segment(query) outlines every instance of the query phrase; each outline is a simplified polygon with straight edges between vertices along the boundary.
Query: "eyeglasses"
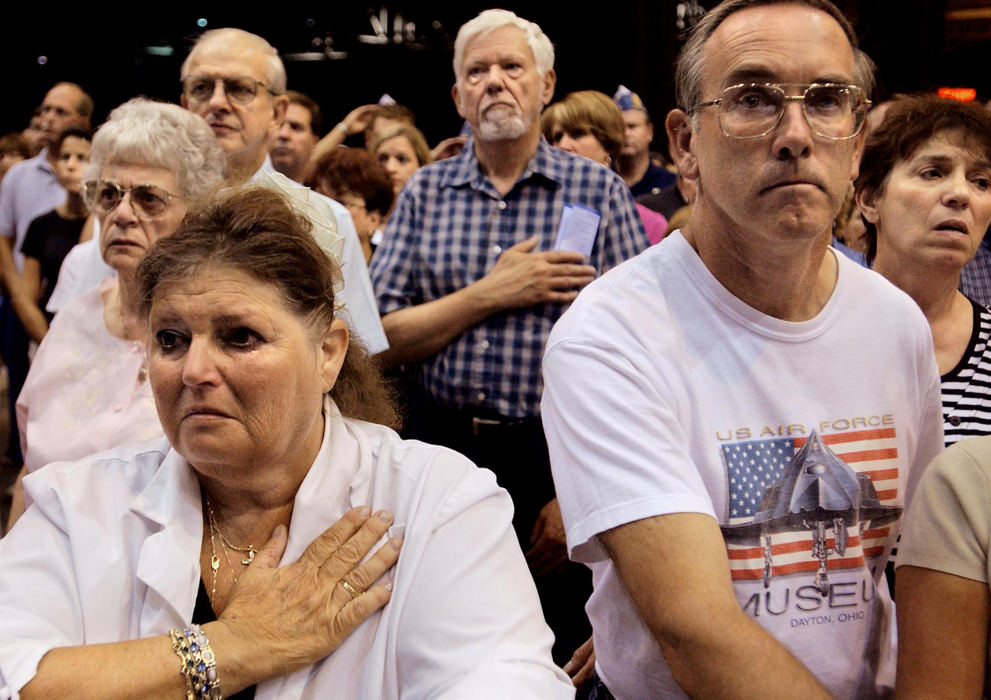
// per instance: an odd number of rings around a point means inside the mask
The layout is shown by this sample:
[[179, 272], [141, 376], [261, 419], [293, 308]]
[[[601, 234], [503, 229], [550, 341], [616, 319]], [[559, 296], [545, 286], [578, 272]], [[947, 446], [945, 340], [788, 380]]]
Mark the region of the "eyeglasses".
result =
[[209, 101], [213, 95], [217, 83], [222, 83], [224, 94], [234, 103], [244, 105], [250, 103], [255, 97], [260, 87], [270, 94], [276, 95], [271, 89], [262, 82], [247, 77], [229, 78], [216, 78], [205, 76], [193, 75], [182, 78], [183, 91], [188, 101], [202, 103]]
[[340, 198], [338, 201], [344, 206], [349, 209], [367, 209], [366, 204], [353, 199], [348, 199]]
[[157, 218], [165, 214], [173, 198], [184, 199], [179, 195], [172, 194], [160, 187], [149, 184], [143, 184], [125, 187], [114, 181], [101, 179], [86, 182], [83, 187], [84, 199], [91, 209], [103, 214], [113, 211], [120, 203], [126, 194], [130, 194], [131, 204], [140, 218], [150, 219]]
[[[871, 103], [859, 86], [829, 83], [795, 84], [746, 83], [727, 87], [718, 99], [700, 103], [690, 111], [695, 112], [704, 107], [719, 106], [719, 126], [726, 136], [741, 139], [759, 138], [771, 133], [781, 121], [786, 103], [798, 101], [802, 103], [804, 118], [812, 132], [821, 138], [843, 140], [855, 137], [862, 129]], [[785, 87], [800, 90], [803, 94], [787, 95]]]

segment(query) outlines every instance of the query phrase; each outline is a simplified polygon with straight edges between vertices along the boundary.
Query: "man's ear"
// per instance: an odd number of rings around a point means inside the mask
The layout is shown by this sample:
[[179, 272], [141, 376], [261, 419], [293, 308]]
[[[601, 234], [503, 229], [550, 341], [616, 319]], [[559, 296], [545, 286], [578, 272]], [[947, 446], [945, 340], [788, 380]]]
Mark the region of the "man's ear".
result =
[[278, 95], [273, 97], [273, 111], [272, 118], [266, 132], [268, 140], [274, 139], [285, 118], [288, 106], [288, 97], [285, 95]]
[[180, 106], [184, 108], [185, 109], [189, 109], [185, 93], [183, 92], [180, 96]]
[[697, 159], [693, 151], [693, 143], [694, 131], [689, 117], [683, 110], [675, 109], [669, 112], [665, 120], [665, 126], [668, 137], [669, 147], [669, 152], [680, 174], [687, 179], [698, 180], [698, 166]]
[[855, 197], [857, 206], [864, 217], [868, 222], [876, 226], [879, 220], [879, 209], [877, 204], [880, 193], [871, 193], [864, 190], [856, 191]]
[[544, 82], [542, 98], [544, 107], [549, 104], [553, 97], [556, 84], [556, 74], [553, 68], [549, 68], [544, 77]]
[[855, 181], [859, 174], [859, 166], [866, 142], [867, 134], [867, 123], [861, 130], [855, 140], [855, 148], [851, 168], [851, 181]]
[[285, 119], [289, 102], [287, 95], [278, 95], [273, 98], [273, 116], [274, 128], [277, 129], [282, 124]]
[[466, 118], [461, 106], [459, 92], [457, 83], [452, 85], [451, 92], [451, 96], [454, 103], [457, 111], [459, 115], [462, 119]]

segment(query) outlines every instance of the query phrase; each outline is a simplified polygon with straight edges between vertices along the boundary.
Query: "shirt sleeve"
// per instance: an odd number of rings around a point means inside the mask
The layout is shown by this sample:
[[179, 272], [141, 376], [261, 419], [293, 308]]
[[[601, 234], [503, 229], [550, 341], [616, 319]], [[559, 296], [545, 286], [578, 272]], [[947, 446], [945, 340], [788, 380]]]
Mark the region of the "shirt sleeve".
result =
[[339, 301], [343, 303], [343, 309], [348, 316], [353, 330], [373, 355], [389, 348], [376, 305], [368, 269], [354, 225], [349, 213], [335, 210], [339, 232], [344, 236], [344, 246], [341, 257], [341, 267], [346, 285], [339, 295]]
[[401, 193], [384, 232], [382, 243], [372, 257], [371, 276], [379, 311], [383, 315], [421, 303], [423, 298], [414, 275], [414, 270], [417, 236], [423, 232], [418, 230], [416, 202], [411, 192], [412, 188], [408, 182]]
[[[660, 374], [645, 371], [645, 367], [660, 364], [657, 358], [630, 356], [635, 341], [608, 343], [566, 337], [557, 343], [553, 335], [542, 364], [545, 384], [541, 409], [555, 486], [567, 534], [569, 553], [575, 561], [590, 563], [607, 558], [596, 536], [602, 532], [636, 520], [673, 513], [699, 513], [717, 517], [700, 472], [691, 459], [689, 441], [681, 425], [675, 389], [670, 388]], [[595, 318], [577, 317], [577, 325], [598, 323]], [[621, 333], [618, 329], [605, 329], [601, 333]]]
[[896, 566], [910, 565], [947, 573], [982, 582], [988, 582], [988, 556], [991, 510], [991, 484], [988, 479], [991, 468], [991, 436], [957, 442], [934, 460], [922, 478], [913, 502], [905, 516]]
[[919, 400], [916, 405], [919, 410], [919, 427], [915, 435], [914, 448], [905, 493], [905, 506], [910, 507], [920, 480], [935, 457], [944, 451], [945, 445], [942, 409], [941, 381], [933, 348], [931, 332], [928, 323], [918, 314], [919, 332], [912, 336], [916, 346], [916, 364], [918, 371]]
[[27, 510], [14, 527], [0, 542], [0, 641], [0, 673], [14, 695], [34, 677], [41, 658], [52, 648], [83, 643], [82, 616], [77, 604], [80, 599], [67, 532], [60, 518], [61, 510], [57, 500], [49, 491], [37, 493], [38, 503]]
[[33, 258], [39, 260], [43, 257], [44, 251], [44, 245], [45, 231], [39, 220], [41, 216], [32, 220], [29, 225], [21, 246], [21, 252], [24, 256]]
[[14, 238], [16, 234], [15, 192], [19, 169], [14, 169], [22, 164], [16, 164], [5, 176], [0, 187], [0, 237]]
[[608, 188], [609, 194], [602, 217], [602, 227], [596, 239], [596, 245], [592, 254], [592, 262], [600, 275], [617, 265], [647, 249], [650, 243], [629, 189], [619, 177], [610, 173]]
[[[407, 588], [397, 633], [400, 683], [398, 697], [479, 698], [533, 697], [548, 698], [574, 698], [574, 689], [566, 675], [553, 664], [550, 651], [554, 638], [543, 618], [538, 597], [511, 525], [513, 508], [507, 492], [497, 486], [491, 472], [473, 467], [452, 487], [433, 515], [435, 525], [424, 548], [404, 545], [404, 557], [413, 554], [413, 571], [406, 570]], [[401, 590], [397, 574], [397, 593]]]

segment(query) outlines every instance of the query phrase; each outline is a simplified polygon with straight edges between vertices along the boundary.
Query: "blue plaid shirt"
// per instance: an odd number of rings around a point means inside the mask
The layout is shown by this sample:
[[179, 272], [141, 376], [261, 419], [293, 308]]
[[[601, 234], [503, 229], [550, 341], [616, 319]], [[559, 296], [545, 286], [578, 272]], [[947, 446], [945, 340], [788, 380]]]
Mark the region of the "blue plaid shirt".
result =
[[962, 269], [960, 284], [960, 289], [966, 296], [984, 306], [991, 306], [991, 229], [989, 229], [982, 241], [973, 260]]
[[[402, 189], [380, 246], [373, 257], [370, 271], [381, 315], [441, 298], [477, 281], [491, 271], [502, 251], [539, 233], [542, 239], [535, 250], [552, 250], [565, 203], [579, 204], [599, 211], [601, 218], [590, 260], [600, 274], [647, 248], [649, 243], [627, 186], [616, 174], [596, 162], [552, 148], [542, 137], [537, 151], [510, 192], [503, 197], [481, 171], [470, 137], [460, 155], [419, 169]], [[448, 407], [494, 411], [506, 417], [538, 416], [542, 388], [541, 359], [547, 336], [567, 305], [548, 303], [496, 313], [468, 330], [447, 347], [415, 367], [419, 384], [435, 402]]]

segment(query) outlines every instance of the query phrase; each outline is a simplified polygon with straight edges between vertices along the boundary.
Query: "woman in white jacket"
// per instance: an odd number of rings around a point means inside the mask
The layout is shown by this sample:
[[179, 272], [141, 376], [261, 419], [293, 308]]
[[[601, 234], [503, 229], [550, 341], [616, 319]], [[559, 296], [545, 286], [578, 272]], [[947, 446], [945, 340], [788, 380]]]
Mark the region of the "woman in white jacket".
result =
[[367, 355], [334, 313], [335, 265], [308, 233], [310, 224], [270, 190], [231, 190], [186, 217], [177, 232], [156, 245], [140, 263], [137, 278], [149, 327], [149, 378], [166, 439], [106, 452], [80, 462], [51, 465], [24, 480], [33, 504], [0, 546], [0, 667], [11, 690], [25, 697], [83, 696], [146, 697], [219, 697], [246, 690], [258, 697], [571, 697], [574, 689], [549, 657], [552, 640], [512, 530], [510, 500], [491, 475], [451, 451], [401, 439], [386, 426], [395, 414]]

